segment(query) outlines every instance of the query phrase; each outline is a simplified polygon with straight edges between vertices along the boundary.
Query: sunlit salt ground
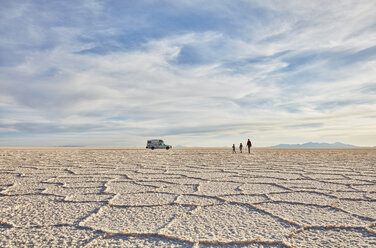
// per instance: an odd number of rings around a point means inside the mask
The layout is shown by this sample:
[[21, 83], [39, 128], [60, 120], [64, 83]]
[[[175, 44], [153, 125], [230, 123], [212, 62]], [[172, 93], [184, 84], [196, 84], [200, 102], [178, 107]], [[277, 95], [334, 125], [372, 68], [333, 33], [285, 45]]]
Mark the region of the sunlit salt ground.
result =
[[13, 149], [1, 148], [0, 153], [0, 247], [376, 247], [376, 149], [253, 149], [251, 154], [232, 154], [230, 149], [175, 149], [171, 150], [119, 149]]

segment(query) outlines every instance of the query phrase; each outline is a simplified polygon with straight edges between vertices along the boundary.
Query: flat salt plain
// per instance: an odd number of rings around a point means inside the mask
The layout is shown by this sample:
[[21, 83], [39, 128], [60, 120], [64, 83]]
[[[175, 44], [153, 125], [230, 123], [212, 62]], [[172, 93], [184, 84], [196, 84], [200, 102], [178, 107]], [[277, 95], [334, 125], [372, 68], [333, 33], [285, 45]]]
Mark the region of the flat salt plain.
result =
[[376, 149], [252, 149], [251, 154], [232, 154], [230, 149], [178, 149], [168, 150], [77, 148], [0, 148], [0, 247], [306, 247], [376, 247]]

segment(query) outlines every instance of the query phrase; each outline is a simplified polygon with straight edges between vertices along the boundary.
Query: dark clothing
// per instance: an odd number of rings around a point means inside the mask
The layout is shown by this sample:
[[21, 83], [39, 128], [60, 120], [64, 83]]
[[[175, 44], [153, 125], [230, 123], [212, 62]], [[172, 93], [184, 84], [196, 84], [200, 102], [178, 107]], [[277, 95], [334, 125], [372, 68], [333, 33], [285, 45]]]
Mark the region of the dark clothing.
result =
[[248, 153], [250, 153], [250, 149], [252, 146], [252, 144], [250, 140], [248, 138], [247, 145], [248, 149]]

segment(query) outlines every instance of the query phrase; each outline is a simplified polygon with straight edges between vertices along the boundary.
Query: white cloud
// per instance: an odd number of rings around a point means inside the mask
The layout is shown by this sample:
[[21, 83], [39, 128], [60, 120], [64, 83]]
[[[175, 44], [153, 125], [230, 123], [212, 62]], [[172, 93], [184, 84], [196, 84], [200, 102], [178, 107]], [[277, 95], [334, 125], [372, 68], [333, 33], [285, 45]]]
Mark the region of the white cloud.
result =
[[[95, 34], [77, 19], [74, 26], [56, 26], [46, 29], [38, 25], [28, 28], [28, 37], [32, 37], [32, 44], [42, 44], [53, 35], [53, 47], [27, 50], [23, 62], [16, 65], [0, 67], [0, 106], [4, 109], [0, 118], [0, 133], [16, 131], [32, 135], [28, 141], [16, 138], [6, 144], [37, 144], [61, 145], [65, 144], [142, 146], [145, 138], [152, 136], [166, 136], [172, 143], [184, 145], [212, 145], [222, 146], [251, 136], [259, 146], [281, 143], [296, 143], [308, 141], [339, 141], [363, 145], [372, 145], [376, 133], [369, 127], [375, 124], [376, 97], [366, 90], [376, 83], [375, 56], [365, 59], [358, 56], [358, 61], [351, 61], [352, 55], [375, 45], [376, 30], [371, 26], [375, 23], [373, 16], [376, 6], [368, 1], [352, 2], [343, 0], [341, 5], [325, 2], [326, 8], [321, 8], [323, 2], [280, 1], [269, 1], [258, 5], [272, 12], [255, 23], [249, 23], [242, 13], [234, 14], [234, 9], [227, 10], [221, 4], [205, 9], [211, 14], [226, 12], [231, 20], [231, 25], [237, 25], [241, 31], [250, 30], [248, 39], [246, 32], [240, 36], [220, 30], [178, 32], [167, 36], [148, 38], [135, 49], [123, 49], [100, 53], [78, 53], [96, 47], [100, 42], [90, 40], [95, 35], [112, 36], [121, 33], [119, 26], [110, 27], [105, 25]], [[105, 11], [105, 7], [89, 1], [86, 10], [100, 17]], [[183, 63], [178, 62], [186, 48], [190, 48]], [[9, 37], [0, 40], [1, 45], [13, 42]], [[121, 47], [121, 41], [116, 39], [110, 42], [116, 47]], [[18, 14], [10, 13], [7, 18], [19, 18]], [[21, 41], [10, 46], [23, 46], [25, 41]], [[143, 21], [139, 20], [141, 27], [147, 26]], [[81, 37], [88, 37], [90, 41], [83, 41]], [[197, 7], [190, 2], [191, 8]]]

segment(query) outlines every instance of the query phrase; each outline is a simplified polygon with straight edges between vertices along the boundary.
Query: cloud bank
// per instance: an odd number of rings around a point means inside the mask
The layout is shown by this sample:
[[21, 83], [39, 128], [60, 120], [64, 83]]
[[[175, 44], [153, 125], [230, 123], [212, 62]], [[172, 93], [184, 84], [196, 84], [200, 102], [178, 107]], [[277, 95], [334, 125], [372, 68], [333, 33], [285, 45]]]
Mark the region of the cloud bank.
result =
[[102, 146], [143, 146], [148, 138], [164, 138], [168, 143], [189, 146], [226, 146], [244, 141], [250, 137], [258, 147], [284, 143], [301, 143], [309, 141], [333, 142], [338, 141], [362, 146], [375, 145], [376, 105], [376, 1], [291, 1], [210, 1], [204, 6], [200, 1], [81, 1], [77, 3], [62, 1], [6, 1], [0, 8], [0, 145], [79, 145]]

